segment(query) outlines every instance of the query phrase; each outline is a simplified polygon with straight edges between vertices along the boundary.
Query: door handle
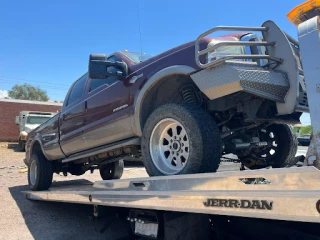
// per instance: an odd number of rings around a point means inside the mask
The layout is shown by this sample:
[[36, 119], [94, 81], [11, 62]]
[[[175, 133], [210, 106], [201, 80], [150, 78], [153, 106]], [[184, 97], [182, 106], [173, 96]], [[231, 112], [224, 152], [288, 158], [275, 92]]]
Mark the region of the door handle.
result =
[[51, 133], [49, 134], [44, 134], [42, 137], [43, 140], [46, 141], [50, 140], [56, 137], [57, 134], [55, 133]]
[[87, 105], [87, 101], [85, 101], [84, 104], [85, 111], [87, 111], [88, 110]]

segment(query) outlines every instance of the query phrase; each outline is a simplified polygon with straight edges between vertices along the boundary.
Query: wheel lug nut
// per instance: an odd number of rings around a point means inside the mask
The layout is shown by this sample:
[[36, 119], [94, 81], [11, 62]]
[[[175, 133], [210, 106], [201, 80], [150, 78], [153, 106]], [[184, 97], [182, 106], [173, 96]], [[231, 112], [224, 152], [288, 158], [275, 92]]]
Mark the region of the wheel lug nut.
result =
[[172, 154], [174, 154], [174, 151], [172, 151]]
[[182, 145], [183, 146], [184, 146], [183, 142]]
[[183, 150], [181, 150], [181, 153], [183, 153]]
[[171, 138], [170, 142], [172, 143], [173, 141]]
[[172, 146], [170, 146], [170, 149], [172, 149]]

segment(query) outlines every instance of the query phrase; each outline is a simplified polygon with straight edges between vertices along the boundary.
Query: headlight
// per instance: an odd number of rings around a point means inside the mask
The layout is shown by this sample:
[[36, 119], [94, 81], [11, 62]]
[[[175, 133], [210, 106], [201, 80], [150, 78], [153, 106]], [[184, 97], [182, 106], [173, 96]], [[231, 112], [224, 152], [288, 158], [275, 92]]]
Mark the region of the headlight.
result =
[[26, 140], [26, 139], [28, 135], [29, 134], [25, 131], [22, 131], [20, 134], [21, 141], [22, 140]]
[[[208, 63], [219, 59], [229, 55], [243, 55], [245, 52], [245, 50], [243, 46], [222, 46], [218, 48], [213, 52], [209, 52], [207, 55], [208, 61]], [[208, 44], [208, 49], [221, 41], [213, 40]], [[240, 59], [236, 59], [238, 60], [233, 60], [236, 61], [245, 61]]]

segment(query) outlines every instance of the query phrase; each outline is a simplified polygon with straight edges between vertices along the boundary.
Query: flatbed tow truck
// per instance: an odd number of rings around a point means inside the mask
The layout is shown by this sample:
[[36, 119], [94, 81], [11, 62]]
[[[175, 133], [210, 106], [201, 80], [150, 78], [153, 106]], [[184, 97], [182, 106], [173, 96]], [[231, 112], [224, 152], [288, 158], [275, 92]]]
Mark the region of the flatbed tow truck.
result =
[[[103, 216], [107, 217], [106, 225], [102, 231], [109, 230], [117, 220], [132, 229], [132, 233], [126, 236], [125, 231], [118, 228], [113, 236], [108, 235], [107, 239], [140, 239], [145, 237], [151, 239], [312, 239], [320, 239], [320, 116], [320, 107], [319, 103], [320, 89], [319, 73], [320, 53], [319, 43], [320, 39], [319, 13], [320, 1], [316, 0], [306, 2], [298, 6], [289, 13], [288, 17], [298, 28], [299, 42], [287, 36], [288, 40], [300, 50], [308, 97], [309, 107], [313, 129], [313, 136], [304, 163], [304, 167], [297, 167], [277, 169], [268, 169], [233, 172], [224, 172], [201, 174], [128, 179], [104, 181], [98, 181], [93, 183], [63, 185], [58, 187], [53, 187], [46, 191], [25, 191], [26, 198], [32, 200], [62, 202], [93, 205], [94, 217]], [[207, 35], [220, 30], [243, 31], [272, 31], [264, 27], [216, 27], [200, 35], [196, 41], [198, 42]], [[248, 59], [270, 59], [280, 56], [264, 55], [247, 55]], [[227, 55], [218, 61], [224, 61], [241, 57]], [[211, 50], [199, 52], [196, 46], [196, 57]]]

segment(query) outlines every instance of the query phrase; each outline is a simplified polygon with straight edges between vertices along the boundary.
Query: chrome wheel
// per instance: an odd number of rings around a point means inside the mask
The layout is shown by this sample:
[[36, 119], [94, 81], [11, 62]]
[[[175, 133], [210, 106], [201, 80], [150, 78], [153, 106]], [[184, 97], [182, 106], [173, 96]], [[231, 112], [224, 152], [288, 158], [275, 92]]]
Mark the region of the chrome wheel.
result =
[[37, 164], [35, 160], [34, 159], [31, 163], [29, 171], [30, 171], [30, 176], [29, 174], [30, 182], [33, 185], [35, 185], [37, 177]]
[[157, 169], [165, 175], [169, 175], [176, 174], [183, 170], [188, 160], [190, 151], [189, 146], [189, 138], [187, 133], [185, 129], [181, 123], [175, 120], [170, 118], [166, 118], [157, 123], [153, 130], [151, 134], [150, 141], [149, 149], [152, 161]]

